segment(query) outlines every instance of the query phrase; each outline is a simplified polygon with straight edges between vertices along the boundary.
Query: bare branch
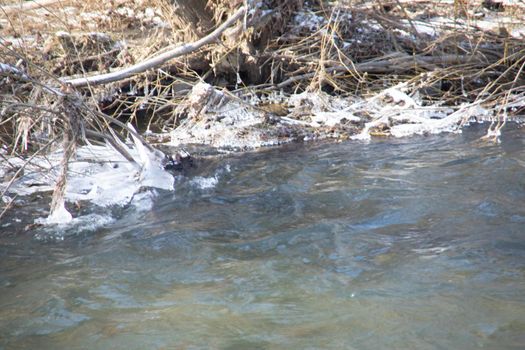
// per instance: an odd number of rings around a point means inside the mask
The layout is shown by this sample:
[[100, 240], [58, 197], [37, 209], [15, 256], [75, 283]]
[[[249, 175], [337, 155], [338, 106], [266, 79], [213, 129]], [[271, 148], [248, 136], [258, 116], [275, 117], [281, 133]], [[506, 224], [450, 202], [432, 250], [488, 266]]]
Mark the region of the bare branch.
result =
[[150, 69], [158, 67], [172, 59], [193, 52], [206, 45], [216, 41], [225, 30], [243, 16], [247, 9], [243, 6], [233, 15], [226, 21], [211, 33], [195, 42], [176, 47], [164, 53], [145, 61], [121, 70], [109, 73], [88, 77], [84, 77], [70, 80], [64, 79], [61, 81], [76, 87], [81, 87], [91, 85], [100, 85], [125, 79], [137, 74], [144, 72]]

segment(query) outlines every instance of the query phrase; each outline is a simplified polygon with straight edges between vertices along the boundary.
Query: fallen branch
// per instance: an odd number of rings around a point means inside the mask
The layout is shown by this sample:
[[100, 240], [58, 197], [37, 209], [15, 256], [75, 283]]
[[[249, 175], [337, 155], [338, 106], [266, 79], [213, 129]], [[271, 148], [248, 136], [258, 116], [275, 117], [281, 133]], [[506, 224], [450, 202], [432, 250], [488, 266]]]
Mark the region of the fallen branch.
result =
[[0, 74], [5, 75], [13, 75], [17, 77], [19, 77], [23, 79], [28, 79], [28, 76], [19, 69], [18, 68], [8, 64], [2, 63], [0, 63]]
[[[458, 55], [428, 56], [414, 56], [404, 55], [402, 56], [389, 58], [387, 59], [373, 60], [356, 64], [352, 66], [340, 65], [326, 68], [326, 73], [340, 74], [349, 73], [373, 73], [377, 74], [382, 73], [402, 73], [413, 69], [417, 66], [420, 68], [439, 66], [447, 66], [453, 64], [478, 63], [482, 62], [482, 58], [478, 55]], [[313, 78], [319, 72], [311, 72], [300, 75], [295, 75], [284, 81], [276, 85], [279, 89], [298, 81], [309, 79]]]
[[104, 84], [122, 80], [146, 71], [150, 69], [158, 67], [172, 59], [179, 56], [186, 55], [197, 50], [206, 45], [218, 40], [222, 33], [245, 14], [246, 8], [243, 6], [233, 15], [226, 21], [211, 33], [195, 42], [176, 47], [164, 53], [145, 61], [123, 69], [109, 73], [88, 77], [84, 77], [70, 80], [68, 79], [61, 79], [61, 81], [74, 87], [80, 87]]

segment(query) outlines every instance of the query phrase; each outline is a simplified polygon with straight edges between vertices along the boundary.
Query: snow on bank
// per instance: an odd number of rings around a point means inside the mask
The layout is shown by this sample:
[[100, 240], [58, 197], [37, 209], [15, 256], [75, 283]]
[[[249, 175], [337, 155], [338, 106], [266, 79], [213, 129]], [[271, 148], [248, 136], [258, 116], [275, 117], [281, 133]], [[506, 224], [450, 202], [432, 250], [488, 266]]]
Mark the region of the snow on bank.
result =
[[187, 102], [188, 118], [177, 128], [171, 132], [171, 146], [178, 146], [182, 144], [204, 144], [225, 149], [252, 149], [265, 146], [277, 145], [276, 141], [268, 140], [264, 131], [255, 127], [264, 122], [265, 113], [256, 109], [248, 103], [227, 95], [205, 83], [199, 83], [194, 86]]
[[[110, 145], [103, 146], [93, 145], [82, 146], [77, 150], [75, 159], [70, 162], [65, 196], [65, 200], [70, 203], [88, 202], [100, 207], [108, 208], [114, 206], [123, 206], [132, 203], [143, 203], [143, 201], [132, 201], [135, 195], [143, 188], [157, 188], [167, 190], [174, 190], [174, 177], [163, 169], [161, 163], [164, 154], [158, 151], [152, 152], [145, 148], [140, 141], [134, 140], [134, 147], [124, 145], [137, 164], [128, 161]], [[13, 182], [8, 191], [10, 195], [26, 196], [38, 192], [49, 192], [53, 190], [60, 171], [60, 164], [63, 154], [61, 149], [45, 156], [35, 156], [24, 168], [24, 175]], [[51, 224], [72, 225], [85, 222], [84, 218], [73, 218], [63, 205], [46, 218], [37, 219], [35, 223], [47, 225]], [[24, 166], [24, 161], [18, 158], [11, 158], [2, 166], [15, 169]], [[0, 184], [0, 190], [6, 188], [9, 181]], [[108, 222], [107, 218], [103, 218], [102, 222]]]
[[380, 128], [387, 131], [387, 134], [396, 137], [406, 137], [414, 135], [435, 134], [459, 131], [462, 126], [472, 119], [482, 120], [489, 119], [493, 115], [490, 111], [481, 107], [478, 103], [466, 104], [456, 107], [440, 107], [439, 104], [424, 106], [417, 93], [408, 94], [406, 84], [402, 83], [385, 90], [371, 98], [359, 106], [362, 113], [365, 109], [369, 115], [373, 116], [370, 121], [366, 123], [361, 133], [351, 138], [358, 140], [370, 140], [373, 128]]
[[473, 119], [480, 121], [492, 120], [492, 112], [475, 103], [451, 107], [443, 107], [438, 103], [431, 105], [424, 105], [418, 93], [408, 88], [406, 83], [401, 83], [366, 99], [356, 98], [350, 99], [342, 97], [336, 97], [321, 93], [304, 92], [290, 97], [290, 104], [296, 109], [302, 106], [308, 106], [307, 125], [314, 128], [335, 127], [343, 123], [364, 123], [361, 132], [349, 138], [356, 140], [368, 140], [375, 135], [399, 137], [406, 137], [414, 135], [433, 134], [460, 131], [461, 127]]
[[[329, 138], [367, 140], [374, 136], [406, 137], [411, 135], [434, 134], [445, 132], [457, 132], [471, 120], [484, 121], [494, 119], [493, 110], [482, 108], [479, 102], [455, 106], [443, 106], [440, 101], [430, 104], [422, 99], [417, 88], [404, 83], [388, 88], [370, 97], [333, 96], [321, 91], [313, 92], [306, 91], [286, 98], [280, 94], [262, 99], [255, 96], [243, 101], [217, 90], [204, 82], [194, 86], [186, 104], [188, 118], [170, 134], [172, 147], [187, 144], [204, 144], [220, 149], [231, 149], [244, 150], [276, 145], [292, 141]], [[285, 106], [289, 114], [277, 116], [271, 112], [267, 112], [257, 105], [272, 103]]]

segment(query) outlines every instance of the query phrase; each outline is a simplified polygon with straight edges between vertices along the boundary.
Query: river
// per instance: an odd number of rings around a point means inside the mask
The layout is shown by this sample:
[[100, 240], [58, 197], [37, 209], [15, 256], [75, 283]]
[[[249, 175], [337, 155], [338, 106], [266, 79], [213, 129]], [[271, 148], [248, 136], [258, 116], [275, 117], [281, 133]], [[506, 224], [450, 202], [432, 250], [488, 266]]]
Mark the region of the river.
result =
[[[117, 219], [95, 231], [70, 232], [60, 238], [44, 227], [25, 231], [15, 225], [0, 228], [0, 349], [416, 349], [522, 349], [525, 343], [525, 136], [524, 128], [506, 127], [500, 145], [478, 141], [485, 131], [484, 126], [471, 126], [461, 134], [377, 140], [368, 143], [352, 142], [291, 145], [248, 154], [225, 156], [176, 178], [175, 192], [159, 192], [147, 211], [130, 207], [110, 212]], [[17, 210], [16, 215], [30, 217], [31, 205]]]

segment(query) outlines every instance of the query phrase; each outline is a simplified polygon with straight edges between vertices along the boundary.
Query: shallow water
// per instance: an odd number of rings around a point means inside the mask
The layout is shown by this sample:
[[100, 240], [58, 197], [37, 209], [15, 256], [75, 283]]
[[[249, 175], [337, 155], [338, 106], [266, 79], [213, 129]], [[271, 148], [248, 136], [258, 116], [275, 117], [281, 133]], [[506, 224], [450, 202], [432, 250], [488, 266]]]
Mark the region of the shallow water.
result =
[[0, 348], [79, 349], [91, 348], [138, 349], [318, 349], [522, 349], [525, 342], [525, 130], [508, 127], [499, 145], [479, 143], [484, 128], [476, 126], [465, 130], [463, 134], [376, 141], [369, 143], [311, 144], [274, 149], [254, 154], [227, 157], [215, 163], [201, 165], [196, 174], [177, 177], [175, 193], [159, 192], [150, 210], [138, 211], [132, 208], [110, 212], [118, 218], [97, 232], [68, 233], [61, 242], [49, 231], [16, 231], [14, 224], [0, 230]]

